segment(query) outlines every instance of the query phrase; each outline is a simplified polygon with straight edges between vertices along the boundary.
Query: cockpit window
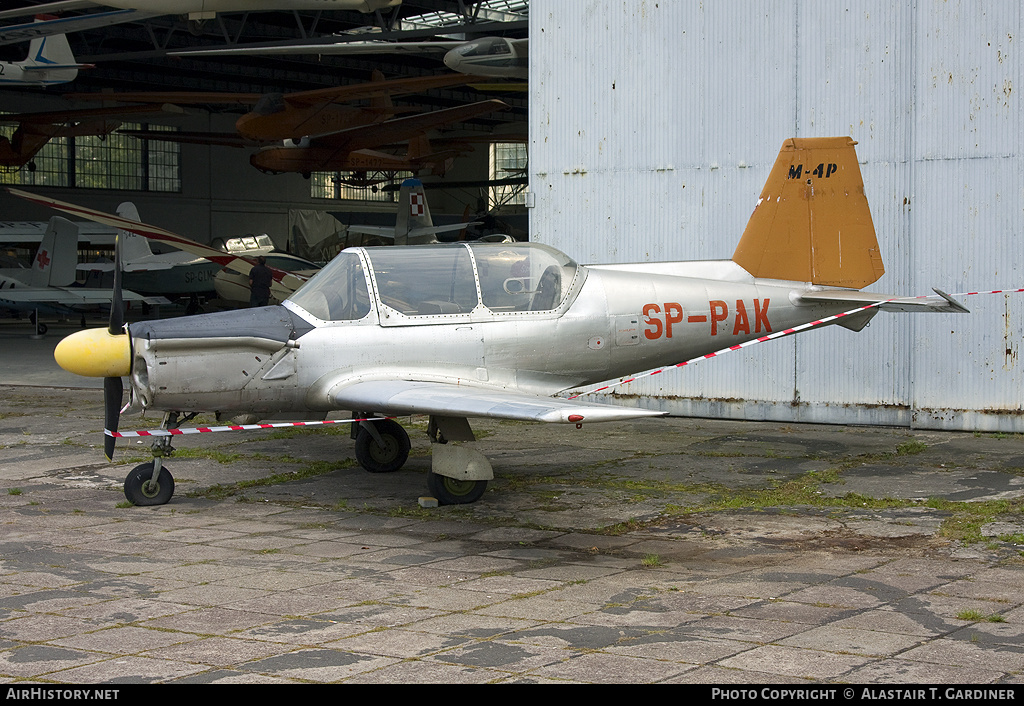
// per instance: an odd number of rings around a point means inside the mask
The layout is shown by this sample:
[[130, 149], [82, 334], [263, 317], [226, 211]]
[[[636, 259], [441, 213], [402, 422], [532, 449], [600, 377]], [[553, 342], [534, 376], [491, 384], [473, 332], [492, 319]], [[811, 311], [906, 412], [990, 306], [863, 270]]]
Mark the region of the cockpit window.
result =
[[507, 42], [504, 38], [498, 37], [491, 37], [475, 41], [458, 48], [455, 51], [459, 54], [467, 57], [509, 54], [511, 51]]
[[[381, 309], [381, 324], [393, 325], [411, 321], [393, 316], [386, 324], [387, 308], [408, 317], [467, 315], [479, 306], [477, 278], [484, 307], [495, 314], [550, 312], [559, 308], [566, 300], [577, 274], [578, 264], [559, 251], [538, 243], [477, 243], [463, 244], [367, 248], [362, 250], [368, 259]], [[357, 252], [346, 251], [340, 254], [291, 296], [290, 300], [319, 319], [331, 321], [355, 320], [367, 316], [371, 308], [366, 275]], [[481, 309], [475, 315], [487, 314]]]
[[493, 312], [549, 311], [557, 308], [564, 298], [576, 272], [577, 264], [559, 251], [534, 243], [491, 244], [470, 244], [477, 264], [484, 305]]
[[359, 257], [356, 253], [342, 252], [292, 295], [289, 299], [319, 319], [331, 321], [353, 320], [365, 317], [370, 312], [370, 302], [365, 274]]
[[462, 245], [447, 246], [411, 246], [376, 248], [367, 250], [381, 303], [407, 316], [420, 316], [469, 313], [478, 305], [478, 299], [472, 263], [468, 250]]

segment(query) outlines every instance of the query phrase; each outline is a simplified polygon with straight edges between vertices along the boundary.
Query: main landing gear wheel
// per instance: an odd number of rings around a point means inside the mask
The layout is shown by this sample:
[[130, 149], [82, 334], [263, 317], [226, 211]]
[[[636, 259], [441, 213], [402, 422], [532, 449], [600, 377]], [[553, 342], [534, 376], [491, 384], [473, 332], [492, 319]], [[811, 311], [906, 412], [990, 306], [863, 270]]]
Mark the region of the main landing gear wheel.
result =
[[355, 456], [360, 465], [366, 470], [373, 473], [386, 473], [399, 470], [407, 460], [411, 446], [409, 436], [401, 425], [391, 420], [382, 420], [377, 422], [372, 422], [379, 438], [379, 442], [370, 431], [362, 427], [358, 431], [355, 441]]
[[124, 483], [124, 492], [127, 500], [137, 506], [153, 506], [166, 504], [171, 498], [174, 492], [174, 482], [171, 474], [165, 468], [161, 468], [156, 485], [152, 483], [154, 463], [150, 462], [135, 467], [128, 475]]
[[429, 472], [427, 478], [427, 484], [429, 492], [443, 505], [467, 504], [475, 502], [483, 495], [487, 486], [487, 480], [461, 480]]

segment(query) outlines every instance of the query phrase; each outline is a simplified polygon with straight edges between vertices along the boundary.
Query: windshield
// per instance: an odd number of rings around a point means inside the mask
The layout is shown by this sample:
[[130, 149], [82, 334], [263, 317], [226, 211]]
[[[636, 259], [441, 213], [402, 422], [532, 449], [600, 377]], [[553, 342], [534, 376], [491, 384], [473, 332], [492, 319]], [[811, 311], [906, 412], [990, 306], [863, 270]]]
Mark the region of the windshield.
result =
[[366, 278], [359, 256], [352, 252], [342, 252], [293, 294], [289, 299], [317, 318], [329, 321], [354, 320], [364, 318], [370, 311], [370, 302]]
[[473, 268], [469, 253], [463, 245], [449, 246], [410, 246], [375, 248], [367, 250], [381, 303], [408, 316], [468, 313], [477, 306], [478, 300]]

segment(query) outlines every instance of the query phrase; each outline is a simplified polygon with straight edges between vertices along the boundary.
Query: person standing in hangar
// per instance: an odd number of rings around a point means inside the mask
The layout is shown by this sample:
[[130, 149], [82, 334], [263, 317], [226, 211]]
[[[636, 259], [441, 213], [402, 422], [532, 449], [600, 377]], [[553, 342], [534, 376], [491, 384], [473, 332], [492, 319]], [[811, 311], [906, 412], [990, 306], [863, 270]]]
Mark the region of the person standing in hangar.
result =
[[249, 276], [249, 283], [251, 292], [250, 297], [250, 307], [256, 307], [267, 306], [269, 303], [271, 283], [273, 279], [271, 271], [266, 265], [266, 259], [263, 255], [256, 258], [258, 263], [251, 268]]

